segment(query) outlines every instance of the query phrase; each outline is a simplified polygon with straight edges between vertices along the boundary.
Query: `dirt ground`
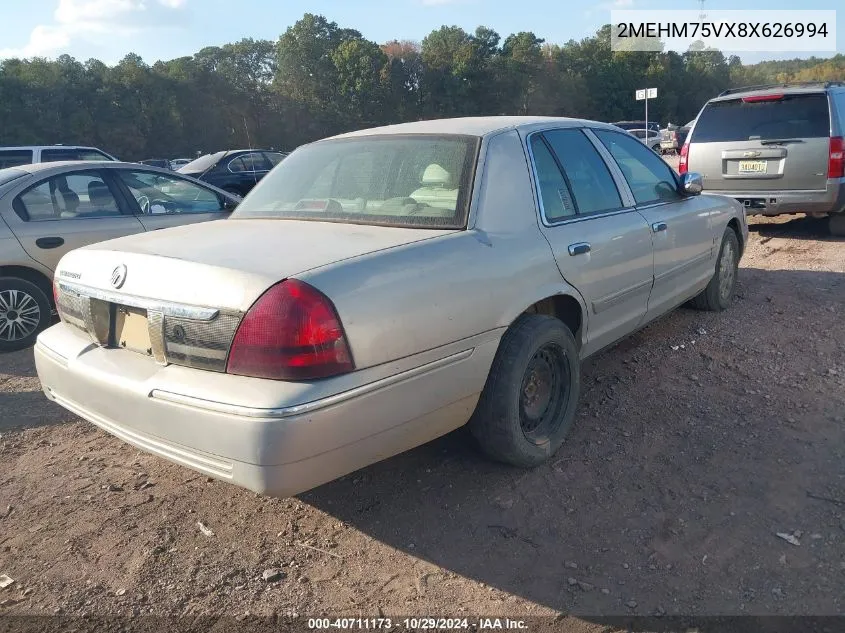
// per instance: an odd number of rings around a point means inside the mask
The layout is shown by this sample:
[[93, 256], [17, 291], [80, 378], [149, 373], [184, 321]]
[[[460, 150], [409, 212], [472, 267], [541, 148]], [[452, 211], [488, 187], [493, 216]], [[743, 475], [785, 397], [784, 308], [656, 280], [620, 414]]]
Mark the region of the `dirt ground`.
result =
[[[485, 462], [461, 431], [290, 500], [265, 499], [134, 450], [43, 398], [29, 350], [0, 358], [0, 572], [15, 580], [0, 592], [0, 614], [317, 615], [516, 615], [571, 613], [572, 631], [600, 616], [619, 614], [844, 614], [845, 552], [845, 242], [827, 237], [821, 220], [783, 218], [752, 221], [751, 241], [742, 263], [734, 307], [719, 315], [681, 309], [585, 364], [580, 416], [571, 437], [551, 463], [528, 472]], [[279, 580], [265, 582], [261, 574], [272, 567], [281, 571]]]

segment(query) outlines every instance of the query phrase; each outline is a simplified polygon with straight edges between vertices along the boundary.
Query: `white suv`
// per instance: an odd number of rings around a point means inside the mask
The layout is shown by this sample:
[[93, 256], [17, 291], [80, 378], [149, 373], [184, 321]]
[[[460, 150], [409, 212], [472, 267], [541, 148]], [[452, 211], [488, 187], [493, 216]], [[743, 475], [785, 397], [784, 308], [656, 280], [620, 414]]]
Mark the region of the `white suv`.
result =
[[0, 147], [0, 169], [22, 165], [46, 162], [69, 161], [101, 161], [105, 160], [114, 161], [118, 159], [94, 147], [55, 145], [50, 146], [34, 146]]

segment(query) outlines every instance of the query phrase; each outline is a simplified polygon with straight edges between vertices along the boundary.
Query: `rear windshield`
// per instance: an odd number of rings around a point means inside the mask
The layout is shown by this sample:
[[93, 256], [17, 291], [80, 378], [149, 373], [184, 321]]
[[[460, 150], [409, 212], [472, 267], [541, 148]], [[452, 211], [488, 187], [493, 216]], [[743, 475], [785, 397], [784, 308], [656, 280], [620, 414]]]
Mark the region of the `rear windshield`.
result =
[[781, 99], [747, 102], [737, 99], [709, 103], [701, 113], [695, 125], [691, 142], [720, 142], [796, 138], [821, 138], [830, 136], [829, 105], [825, 94], [785, 95]]
[[0, 150], [0, 169], [12, 167], [20, 165], [31, 164], [33, 160], [33, 154], [32, 150]]
[[179, 171], [187, 173], [194, 173], [206, 171], [211, 168], [223, 157], [226, 152], [222, 151], [211, 154], [206, 154], [188, 163], [179, 169]]
[[479, 139], [475, 137], [452, 135], [391, 135], [360, 137], [322, 141], [300, 148], [285, 159], [259, 183], [234, 212], [233, 218], [263, 217], [431, 228], [461, 228], [465, 227]]

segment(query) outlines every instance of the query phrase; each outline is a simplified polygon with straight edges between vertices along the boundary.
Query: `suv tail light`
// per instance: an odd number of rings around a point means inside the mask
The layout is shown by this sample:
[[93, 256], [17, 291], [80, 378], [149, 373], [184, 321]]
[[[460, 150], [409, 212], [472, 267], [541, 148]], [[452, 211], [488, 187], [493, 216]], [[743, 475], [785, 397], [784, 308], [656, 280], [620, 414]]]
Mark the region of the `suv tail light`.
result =
[[54, 279], [52, 286], [53, 293], [54, 303], [55, 308], [58, 310], [59, 300], [59, 294], [58, 285], [56, 281]]
[[830, 138], [829, 160], [828, 171], [828, 178], [840, 178], [845, 177], [845, 143], [842, 136]]
[[784, 99], [784, 94], [769, 94], [767, 95], [755, 95], [744, 97], [741, 100], [746, 103], [750, 103], [772, 101], [779, 101]]
[[344, 332], [333, 304], [327, 297], [311, 286], [301, 281], [290, 279], [270, 287], [251, 307], [239, 325], [230, 349], [226, 373], [253, 377], [283, 380], [304, 380], [328, 377], [352, 371], [354, 366]]
[[681, 149], [678, 170], [679, 174], [685, 174], [688, 170], [688, 163], [689, 143], [685, 142]]

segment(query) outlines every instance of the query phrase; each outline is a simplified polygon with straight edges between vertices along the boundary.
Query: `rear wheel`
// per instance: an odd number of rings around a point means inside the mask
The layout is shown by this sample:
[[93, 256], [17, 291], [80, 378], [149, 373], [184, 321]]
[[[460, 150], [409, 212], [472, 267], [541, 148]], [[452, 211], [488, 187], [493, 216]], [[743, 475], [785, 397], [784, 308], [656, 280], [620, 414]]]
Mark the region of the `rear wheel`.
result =
[[485, 453], [492, 458], [518, 467], [534, 467], [544, 462], [557, 451], [570, 431], [575, 416], [580, 388], [580, 364], [573, 333], [559, 320], [550, 316], [527, 314], [520, 317], [504, 335], [477, 407], [470, 422], [470, 430]]
[[831, 214], [828, 221], [829, 223], [829, 233], [834, 236], [845, 237], [845, 210], [844, 212]]
[[43, 291], [29, 281], [13, 277], [1, 277], [0, 282], [0, 352], [9, 352], [24, 349], [33, 345], [38, 334], [51, 324], [51, 305]]
[[706, 288], [692, 300], [692, 305], [697, 309], [712, 311], [720, 311], [726, 309], [732, 301], [738, 271], [739, 253], [739, 244], [736, 234], [732, 229], [727, 228], [723, 237], [715, 272]]

